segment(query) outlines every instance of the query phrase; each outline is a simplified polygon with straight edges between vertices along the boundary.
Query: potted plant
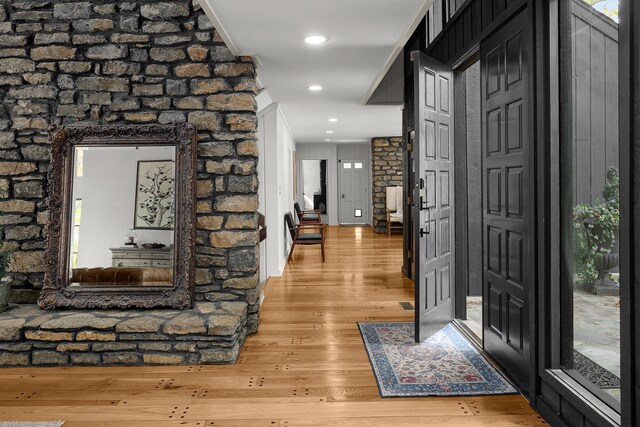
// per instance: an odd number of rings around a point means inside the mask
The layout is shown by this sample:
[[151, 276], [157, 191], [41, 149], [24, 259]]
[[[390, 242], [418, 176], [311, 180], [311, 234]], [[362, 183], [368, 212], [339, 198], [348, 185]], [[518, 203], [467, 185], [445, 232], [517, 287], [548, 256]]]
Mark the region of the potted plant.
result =
[[6, 275], [7, 270], [11, 257], [12, 251], [6, 243], [0, 244], [0, 312], [6, 311], [8, 308], [11, 286], [13, 280], [10, 276]]
[[[6, 311], [8, 308], [11, 286], [13, 279], [6, 274], [12, 253], [12, 250], [6, 242], [2, 242], [0, 245], [0, 312]], [[6, 193], [4, 189], [0, 189], [0, 196], [4, 197]], [[1, 228], [0, 232], [4, 230]]]
[[607, 176], [607, 181], [602, 193], [604, 200], [575, 206], [573, 210], [575, 237], [575, 262], [576, 272], [590, 291], [599, 295], [619, 295], [618, 285], [609, 278], [610, 271], [619, 265], [619, 255], [611, 253], [618, 234], [619, 224], [619, 173], [617, 168], [613, 166], [608, 169]]

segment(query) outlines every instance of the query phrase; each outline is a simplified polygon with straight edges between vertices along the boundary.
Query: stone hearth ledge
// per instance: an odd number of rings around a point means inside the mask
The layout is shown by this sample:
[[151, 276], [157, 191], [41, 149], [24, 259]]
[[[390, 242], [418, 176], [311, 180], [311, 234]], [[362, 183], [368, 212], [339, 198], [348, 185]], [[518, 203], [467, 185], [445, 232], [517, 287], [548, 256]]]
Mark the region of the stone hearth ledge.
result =
[[181, 311], [161, 309], [153, 310], [62, 311], [48, 312], [39, 310], [35, 305], [13, 305], [5, 312], [0, 314], [0, 366], [56, 366], [169, 365], [192, 364], [232, 364], [236, 361], [247, 334], [247, 303], [240, 301], [197, 302], [192, 310]]

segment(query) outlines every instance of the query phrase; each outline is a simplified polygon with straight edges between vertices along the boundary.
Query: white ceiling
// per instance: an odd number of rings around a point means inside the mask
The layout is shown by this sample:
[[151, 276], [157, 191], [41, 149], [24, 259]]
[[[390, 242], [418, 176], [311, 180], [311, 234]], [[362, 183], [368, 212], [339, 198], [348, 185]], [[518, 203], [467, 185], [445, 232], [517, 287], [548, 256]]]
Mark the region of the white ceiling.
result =
[[[267, 89], [272, 100], [279, 104], [297, 142], [320, 142], [328, 138], [335, 142], [366, 141], [376, 136], [395, 136], [401, 134], [401, 110], [399, 106], [364, 106], [365, 102], [425, 13], [432, 0], [204, 0], [206, 10], [234, 54], [255, 56], [258, 61], [258, 77], [263, 87]], [[307, 45], [302, 38], [319, 33], [329, 38], [328, 42], [318, 46]], [[319, 92], [310, 92], [307, 87], [317, 83], [324, 88]], [[328, 123], [330, 117], [339, 118], [338, 123]], [[325, 130], [334, 130], [333, 134], [327, 135]]]

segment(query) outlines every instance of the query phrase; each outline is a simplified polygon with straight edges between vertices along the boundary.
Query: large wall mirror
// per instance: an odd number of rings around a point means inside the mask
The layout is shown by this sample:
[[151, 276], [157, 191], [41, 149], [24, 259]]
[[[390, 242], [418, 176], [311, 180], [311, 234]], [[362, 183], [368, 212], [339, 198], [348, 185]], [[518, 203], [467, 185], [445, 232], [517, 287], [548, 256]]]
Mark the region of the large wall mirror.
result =
[[47, 238], [45, 285], [39, 301], [41, 308], [70, 307], [74, 308], [153, 307], [190, 308], [193, 303], [193, 256], [195, 237], [195, 205], [196, 133], [191, 125], [172, 126], [52, 127], [50, 131], [52, 143], [52, 161], [49, 173], [49, 199], [50, 221], [47, 228]]
[[327, 214], [327, 160], [302, 160], [302, 166], [303, 202], [303, 210], [318, 210], [322, 214]]

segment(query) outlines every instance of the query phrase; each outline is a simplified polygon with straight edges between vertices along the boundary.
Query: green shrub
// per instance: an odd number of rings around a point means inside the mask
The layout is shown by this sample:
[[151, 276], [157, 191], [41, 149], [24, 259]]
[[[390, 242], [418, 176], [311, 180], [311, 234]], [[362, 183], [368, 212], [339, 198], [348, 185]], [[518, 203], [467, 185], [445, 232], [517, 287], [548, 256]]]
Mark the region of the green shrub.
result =
[[589, 204], [581, 204], [574, 207], [573, 212], [574, 240], [574, 261], [575, 271], [585, 283], [593, 283], [597, 276], [597, 270], [595, 266], [595, 259], [598, 254], [610, 253], [617, 236], [620, 221], [619, 204], [619, 176], [618, 169], [612, 165], [607, 172], [607, 181], [602, 193], [604, 201], [597, 200]]

